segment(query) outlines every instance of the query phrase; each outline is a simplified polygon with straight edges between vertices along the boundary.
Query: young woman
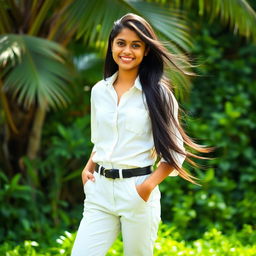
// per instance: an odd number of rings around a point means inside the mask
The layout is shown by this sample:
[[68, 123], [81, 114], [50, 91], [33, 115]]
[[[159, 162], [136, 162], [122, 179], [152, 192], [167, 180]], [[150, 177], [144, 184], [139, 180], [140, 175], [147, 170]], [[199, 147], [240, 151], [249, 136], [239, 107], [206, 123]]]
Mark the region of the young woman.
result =
[[[105, 65], [104, 79], [94, 86], [91, 93], [91, 138], [94, 145], [91, 156], [82, 172], [82, 179], [86, 196], [84, 204], [84, 211], [72, 252], [72, 256], [104, 256], [121, 231], [124, 248], [124, 256], [152, 256], [160, 218], [160, 192], [158, 186], [167, 176], [174, 176], [178, 175], [187, 180], [195, 183], [195, 178], [182, 168], [182, 164], [185, 159], [193, 163], [190, 157], [198, 157], [184, 149], [183, 143], [200, 152], [205, 152], [209, 150], [192, 142], [190, 138], [185, 134], [178, 121], [178, 104], [171, 90], [171, 85], [164, 78], [164, 68], [168, 63], [178, 72], [187, 73], [180, 63], [187, 63], [185, 59], [178, 58], [170, 54], [157, 38], [151, 26], [142, 18], [134, 14], [127, 14], [114, 23], [109, 39]], [[152, 172], [152, 166], [155, 162], [156, 158], [160, 158], [157, 169]]]

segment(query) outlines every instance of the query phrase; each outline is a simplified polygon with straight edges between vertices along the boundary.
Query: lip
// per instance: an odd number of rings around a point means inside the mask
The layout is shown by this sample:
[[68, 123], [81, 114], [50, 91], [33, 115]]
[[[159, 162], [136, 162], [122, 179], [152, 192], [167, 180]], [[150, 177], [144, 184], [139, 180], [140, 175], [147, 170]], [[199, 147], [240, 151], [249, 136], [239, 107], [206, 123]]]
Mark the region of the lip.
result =
[[131, 62], [135, 59], [134, 58], [127, 56], [119, 56], [119, 58], [120, 58], [122, 62], [126, 63], [130, 63]]

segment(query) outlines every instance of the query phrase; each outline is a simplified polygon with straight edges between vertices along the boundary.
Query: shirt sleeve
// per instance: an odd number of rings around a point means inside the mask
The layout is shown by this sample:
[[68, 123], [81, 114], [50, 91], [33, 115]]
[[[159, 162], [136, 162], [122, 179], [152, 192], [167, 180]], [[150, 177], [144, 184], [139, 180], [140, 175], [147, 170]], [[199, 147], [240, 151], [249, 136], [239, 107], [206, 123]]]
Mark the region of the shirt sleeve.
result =
[[[185, 152], [184, 143], [183, 139], [179, 131], [175, 125], [173, 123], [172, 128], [175, 140], [180, 149]], [[182, 167], [182, 165], [186, 157], [185, 155], [178, 153], [172, 149], [171, 154], [174, 160], [179, 167]], [[172, 92], [171, 91], [171, 95], [173, 100], [173, 105], [174, 117], [178, 124], [178, 103]], [[174, 169], [169, 175], [170, 176], [176, 176], [179, 174], [177, 170]], [[164, 162], [168, 162], [163, 158], [161, 158], [159, 163]]]
[[95, 100], [94, 91], [92, 88], [91, 95], [91, 100], [90, 98], [91, 105], [91, 141], [94, 145], [92, 151], [92, 152], [96, 152], [96, 138], [97, 132], [96, 128], [97, 129], [96, 121], [96, 117]]

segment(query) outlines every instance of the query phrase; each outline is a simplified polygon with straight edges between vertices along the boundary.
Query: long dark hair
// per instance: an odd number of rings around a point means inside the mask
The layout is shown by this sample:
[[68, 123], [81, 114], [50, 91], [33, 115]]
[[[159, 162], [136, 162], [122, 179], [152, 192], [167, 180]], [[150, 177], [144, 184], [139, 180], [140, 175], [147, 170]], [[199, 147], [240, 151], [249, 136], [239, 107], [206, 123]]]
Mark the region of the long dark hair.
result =
[[127, 28], [135, 32], [145, 42], [148, 52], [141, 63], [139, 69], [139, 77], [146, 100], [150, 116], [155, 149], [156, 154], [176, 169], [181, 177], [195, 184], [197, 178], [190, 174], [177, 164], [172, 154], [172, 150], [186, 157], [186, 161], [190, 162], [193, 166], [198, 166], [191, 158], [204, 158], [181, 148], [178, 142], [178, 138], [174, 135], [173, 129], [177, 129], [181, 135], [185, 144], [190, 148], [200, 152], [207, 153], [212, 149], [197, 144], [186, 134], [177, 120], [174, 115], [174, 101], [171, 90], [172, 90], [171, 84], [164, 77], [164, 68], [168, 66], [185, 75], [193, 75], [188, 71], [191, 65], [184, 56], [177, 56], [170, 53], [158, 39], [149, 23], [140, 16], [130, 13], [115, 22], [109, 37], [105, 62], [104, 75], [105, 79], [113, 74], [118, 70], [118, 66], [113, 59], [111, 49], [114, 38], [120, 33], [123, 28]]

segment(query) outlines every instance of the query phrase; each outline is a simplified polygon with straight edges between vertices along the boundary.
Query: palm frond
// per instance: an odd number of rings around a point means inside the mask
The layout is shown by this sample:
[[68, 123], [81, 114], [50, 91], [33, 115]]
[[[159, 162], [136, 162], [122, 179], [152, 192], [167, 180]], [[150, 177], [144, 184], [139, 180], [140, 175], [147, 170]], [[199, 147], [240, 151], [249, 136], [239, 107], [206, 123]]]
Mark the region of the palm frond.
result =
[[11, 40], [10, 42], [10, 39], [8, 35], [1, 35], [0, 38], [0, 68], [6, 69], [12, 67], [16, 65], [16, 63], [20, 62], [21, 58], [22, 52], [24, 52], [24, 45], [19, 43], [17, 40]]
[[247, 37], [251, 37], [256, 43], [256, 13], [246, 0], [224, 0], [226, 1], [220, 0], [214, 0], [208, 1], [204, 0], [205, 9], [209, 13], [214, 17], [220, 16], [223, 22], [227, 23], [231, 26], [234, 32]]
[[40, 28], [40, 25], [41, 27], [43, 22], [44, 22], [50, 8], [54, 5], [54, 1], [50, 0], [45, 0], [40, 10], [31, 27], [28, 33], [30, 35], [36, 35], [38, 32]]
[[3, 75], [4, 84], [3, 89], [9, 92], [17, 99], [20, 104], [23, 104], [28, 107], [32, 104], [37, 103], [41, 106], [46, 103], [53, 107], [66, 105], [68, 101], [67, 83], [71, 78], [70, 72], [67, 65], [66, 58], [67, 53], [61, 46], [53, 42], [40, 38], [30, 36], [9, 34], [11, 35], [1, 35], [0, 38], [5, 44], [0, 44], [0, 66], [2, 66], [4, 72]]
[[168, 79], [169, 79], [176, 97], [180, 100], [182, 103], [188, 94], [190, 88], [191, 82], [190, 78], [187, 76], [186, 76], [174, 69], [167, 69], [165, 73]]
[[72, 29], [73, 27], [77, 27], [77, 38], [84, 37], [85, 41], [86, 41], [90, 44], [100, 43], [102, 41], [106, 41], [109, 33], [112, 27], [115, 20], [126, 13], [127, 11], [131, 12], [132, 8], [123, 1], [95, 0], [96, 1], [84, 0], [75, 0], [70, 6], [65, 14], [65, 17], [67, 21], [67, 29]]
[[169, 46], [174, 52], [178, 52], [182, 49], [188, 52], [191, 47], [192, 43], [192, 39], [189, 33], [189, 28], [188, 21], [184, 12], [183, 13], [178, 9], [162, 7], [158, 4], [144, 2], [138, 1], [130, 1], [130, 3], [137, 11], [141, 15], [149, 21], [161, 37], [168, 41]]
[[[230, 26], [234, 33], [244, 36], [248, 38], [252, 38], [255, 43], [256, 39], [256, 13], [254, 9], [250, 5], [248, 1], [244, 0], [177, 0], [169, 4], [177, 8], [181, 8], [185, 10], [189, 11], [193, 6], [198, 8], [199, 15], [207, 15], [210, 21], [216, 18], [220, 18], [223, 23]], [[167, 0], [163, 1], [167, 3]]]
[[0, 5], [0, 34], [5, 33], [11, 32], [12, 31], [12, 27], [13, 25], [10, 17], [8, 11], [9, 8], [10, 10], [9, 3], [7, 2], [1, 2]]
[[129, 12], [133, 12], [146, 18], [158, 32], [158, 34], [163, 35], [166, 37], [177, 51], [181, 51], [179, 49], [187, 50], [191, 44], [189, 39], [188, 28], [186, 24], [185, 16], [173, 9], [167, 9], [154, 4], [140, 1], [108, 0], [97, 0], [93, 1], [87, 0], [75, 0], [70, 6], [65, 14], [65, 17], [67, 25], [67, 29], [71, 29], [77, 26], [77, 38], [83, 37], [85, 41], [91, 45], [95, 45], [103, 48], [106, 44], [109, 33], [111, 31], [114, 21], [121, 17], [123, 15]]

